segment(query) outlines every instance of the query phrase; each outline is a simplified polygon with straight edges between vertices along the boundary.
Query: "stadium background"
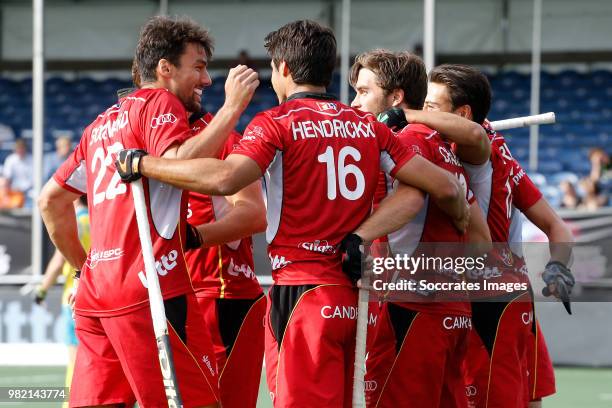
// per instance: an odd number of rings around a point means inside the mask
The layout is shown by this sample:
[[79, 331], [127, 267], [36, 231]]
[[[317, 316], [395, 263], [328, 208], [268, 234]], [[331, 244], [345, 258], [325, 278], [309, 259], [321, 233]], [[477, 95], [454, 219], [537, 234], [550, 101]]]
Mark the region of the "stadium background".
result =
[[[158, 13], [187, 15], [211, 29], [217, 45], [211, 67], [213, 86], [204, 92], [204, 107], [213, 112], [222, 104], [224, 76], [236, 62], [240, 51], [246, 49], [264, 79], [238, 127], [240, 131], [254, 114], [278, 103], [271, 87], [263, 40], [266, 33], [289, 21], [308, 17], [333, 27], [340, 45], [348, 43], [348, 56], [376, 47], [429, 51], [424, 33], [424, 2], [420, 0], [394, 1], [237, 1], [143, 1], [49, 0], [45, 1], [44, 52], [46, 60], [44, 150], [50, 154], [55, 138], [68, 135], [76, 143], [83, 128], [101, 111], [114, 102], [117, 89], [130, 86], [129, 68], [139, 29], [148, 17]], [[579, 181], [591, 172], [590, 151], [596, 146], [612, 153], [612, 2], [605, 0], [543, 0], [542, 8], [540, 112], [555, 111], [558, 123], [540, 127], [537, 153], [530, 145], [530, 129], [524, 128], [505, 132], [514, 156], [518, 158], [553, 206], [560, 207], [562, 195], [559, 185], [564, 179], [576, 185], [580, 196]], [[559, 393], [544, 404], [553, 407], [612, 407], [612, 270], [608, 259], [612, 252], [612, 209], [607, 205], [594, 211], [560, 210], [581, 243], [574, 265], [581, 290], [572, 317], [568, 317], [559, 304], [538, 302], [538, 312], [557, 370]], [[435, 61], [476, 64], [487, 72], [495, 92], [490, 118], [494, 120], [530, 114], [532, 43], [534, 0], [437, 0], [435, 10]], [[44, 309], [33, 305], [27, 294], [37, 276], [30, 266], [31, 238], [30, 209], [0, 211], [0, 385], [62, 385], [65, 352], [61, 343], [58, 287], [51, 292]], [[28, 0], [0, 0], [0, 123], [33, 146], [32, 117], [32, 74], [33, 6]], [[256, 238], [257, 273], [265, 285], [271, 283], [262, 237]], [[14, 137], [0, 139], [0, 166], [14, 148]], [[531, 225], [525, 224], [524, 241], [541, 242], [544, 235]], [[330, 91], [343, 95], [344, 72], [339, 68]], [[602, 194], [612, 195], [612, 178], [609, 173], [598, 182]], [[545, 244], [526, 244], [528, 254], [545, 252]], [[270, 406], [263, 382], [259, 405]], [[531, 262], [535, 271], [544, 261], [535, 255]], [[42, 266], [50, 252], [45, 244]], [[343, 16], [351, 17], [343, 32]]]

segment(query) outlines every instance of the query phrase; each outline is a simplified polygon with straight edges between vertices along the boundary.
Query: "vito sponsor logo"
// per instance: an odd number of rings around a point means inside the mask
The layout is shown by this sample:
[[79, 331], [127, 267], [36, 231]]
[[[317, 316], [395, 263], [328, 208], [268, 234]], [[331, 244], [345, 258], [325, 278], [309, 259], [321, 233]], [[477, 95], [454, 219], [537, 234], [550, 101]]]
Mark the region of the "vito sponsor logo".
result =
[[[329, 305], [326, 305], [321, 308], [320, 312], [321, 316], [325, 319], [344, 319], [355, 320], [357, 319], [358, 311], [357, 307], [353, 306], [343, 306], [337, 305], [333, 306]], [[368, 325], [375, 326], [377, 321], [377, 316], [371, 313], [369, 314]]]
[[445, 317], [443, 320], [443, 327], [448, 330], [461, 329], [471, 329], [472, 325], [471, 318], [466, 316], [455, 316], [451, 317]]
[[242, 273], [246, 278], [255, 280], [256, 278], [254, 272], [248, 264], [236, 265], [233, 258], [230, 259], [230, 264], [228, 267], [228, 273], [233, 276], [238, 276]]
[[332, 254], [336, 253], [336, 248], [329, 244], [327, 240], [316, 240], [312, 242], [305, 242], [298, 245], [299, 248], [304, 249], [310, 251], [326, 254]]
[[151, 124], [151, 128], [155, 129], [156, 128], [162, 125], [176, 123], [177, 119], [175, 115], [171, 113], [166, 113], [153, 118], [152, 117]]
[[123, 248], [113, 248], [115, 249], [101, 250], [91, 249], [88, 260], [87, 264], [90, 269], [94, 269], [99, 262], [104, 262], [116, 260], [121, 258], [124, 254]]
[[273, 270], [281, 269], [282, 268], [292, 263], [290, 262], [292, 261], [287, 261], [284, 256], [281, 256], [269, 254], [269, 258], [271, 263], [272, 269]]
[[95, 143], [104, 140], [112, 138], [117, 132], [125, 127], [129, 123], [128, 116], [128, 112], [124, 111], [114, 120], [109, 120], [102, 124], [94, 128], [91, 133], [90, 143], [89, 144], [90, 146]]
[[[172, 250], [166, 255], [162, 255], [160, 259], [155, 261], [155, 267], [157, 272], [161, 277], [165, 276], [172, 270], [177, 266], [178, 250]], [[142, 270], [138, 274], [139, 279], [145, 288], [148, 288], [147, 284], [146, 275]]]

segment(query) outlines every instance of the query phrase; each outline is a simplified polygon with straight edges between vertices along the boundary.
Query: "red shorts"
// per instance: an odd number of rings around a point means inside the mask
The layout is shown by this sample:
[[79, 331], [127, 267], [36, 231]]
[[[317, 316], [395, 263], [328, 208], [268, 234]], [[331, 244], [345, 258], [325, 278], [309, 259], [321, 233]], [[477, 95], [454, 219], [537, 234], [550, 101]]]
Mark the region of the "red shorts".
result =
[[[352, 387], [353, 381], [357, 307], [357, 289], [339, 285], [325, 285], [272, 286], [268, 294], [268, 307], [265, 321], [266, 351], [266, 374], [271, 397], [275, 407], [296, 407], [339, 408], [352, 406]], [[375, 315], [370, 315], [369, 319], [371, 323], [376, 319]]]
[[519, 295], [506, 296], [498, 301], [476, 302], [472, 303], [472, 312], [473, 330], [468, 341], [468, 354], [465, 364], [465, 374], [466, 392], [470, 407], [479, 408], [523, 408], [527, 405], [525, 401], [527, 396], [527, 371], [526, 362], [528, 345], [532, 337], [533, 321], [533, 310], [530, 293], [524, 293]]
[[447, 407], [467, 407], [462, 371], [462, 367], [467, 345], [467, 338], [472, 324], [468, 316], [419, 312], [392, 303], [384, 303], [373, 340], [370, 345], [366, 362], [366, 407], [405, 407], [424, 408]]
[[243, 408], [256, 407], [261, 376], [264, 351], [264, 327], [263, 322], [266, 309], [266, 298], [262, 295], [256, 299], [231, 299], [197, 298], [206, 322], [206, 326], [210, 331], [219, 370], [219, 376], [221, 403], [224, 408]]
[[539, 324], [536, 318], [535, 334], [533, 331], [528, 345], [527, 353], [528, 385], [529, 383], [528, 398], [529, 401], [537, 401], [547, 396], [553, 395], [556, 391], [554, 370], [544, 337]]
[[[133, 405], [137, 399], [140, 406], [145, 408], [167, 406], [150, 311], [148, 306], [123, 315], [99, 318], [77, 315], [75, 320], [77, 336], [79, 340], [70, 397], [70, 407], [117, 404]], [[212, 404], [219, 400], [216, 365], [209, 333], [205, 329], [203, 319], [194, 295], [189, 294], [166, 300], [165, 304], [169, 335], [180, 393], [185, 407], [198, 407]]]

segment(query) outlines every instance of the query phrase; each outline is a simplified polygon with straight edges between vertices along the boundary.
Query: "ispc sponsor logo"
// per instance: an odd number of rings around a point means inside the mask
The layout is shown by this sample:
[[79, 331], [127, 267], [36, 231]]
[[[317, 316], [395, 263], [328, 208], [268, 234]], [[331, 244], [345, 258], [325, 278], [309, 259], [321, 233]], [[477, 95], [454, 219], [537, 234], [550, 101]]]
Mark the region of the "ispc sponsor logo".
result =
[[448, 330], [472, 328], [471, 318], [466, 316], [455, 316], [453, 317], [445, 317], [443, 320], [443, 324], [444, 328]]
[[298, 245], [299, 248], [304, 249], [310, 251], [326, 254], [332, 254], [336, 253], [336, 248], [329, 244], [327, 240], [316, 240], [312, 242], [305, 242]]
[[151, 122], [151, 128], [155, 129], [156, 128], [162, 125], [170, 123], [175, 123], [177, 119], [176, 116], [171, 113], [166, 113], [152, 119]]
[[91, 249], [89, 256], [88, 265], [90, 269], [94, 269], [99, 262], [104, 262], [116, 260], [122, 257], [124, 253], [123, 248], [113, 248], [115, 249], [101, 250], [99, 251], [95, 249]]
[[[161, 277], [166, 275], [177, 266], [178, 250], [172, 250], [166, 255], [162, 255], [160, 259], [155, 262], [156, 271]], [[145, 272], [140, 271], [138, 274], [139, 279], [145, 288], [147, 288], [147, 281]]]

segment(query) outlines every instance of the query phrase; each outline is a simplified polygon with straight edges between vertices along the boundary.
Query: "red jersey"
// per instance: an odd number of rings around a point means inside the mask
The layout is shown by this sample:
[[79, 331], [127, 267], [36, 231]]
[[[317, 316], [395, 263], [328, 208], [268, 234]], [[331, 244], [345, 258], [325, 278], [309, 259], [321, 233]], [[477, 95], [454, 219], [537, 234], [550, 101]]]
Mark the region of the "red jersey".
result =
[[[192, 284], [198, 297], [217, 298], [255, 298], [263, 292], [254, 273], [254, 264], [252, 252], [252, 239], [250, 237], [220, 245], [192, 250], [186, 252], [186, 258], [192, 280]], [[187, 215], [188, 222], [195, 226], [213, 222], [221, 218], [231, 210], [231, 204], [223, 197], [205, 195], [189, 191], [189, 209]], [[242, 137], [234, 131], [227, 140], [218, 158], [223, 160], [230, 154]], [[213, 118], [212, 114], [208, 113], [192, 124], [192, 130], [195, 135], [206, 127]]]
[[[182, 143], [191, 136], [185, 109], [177, 97], [165, 89], [141, 89], [124, 98], [101, 114], [85, 130], [77, 148], [53, 176], [62, 187], [79, 194], [87, 194], [91, 228], [91, 248], [82, 271], [75, 307], [77, 313], [90, 316], [111, 316], [126, 313], [148, 304], [144, 266], [130, 184], [123, 183], [113, 165], [117, 153], [123, 149], [136, 148], [143, 149], [153, 156], [160, 156], [172, 145]], [[155, 180], [143, 178], [153, 250], [162, 293], [165, 299], [193, 291], [182, 252], [183, 227], [179, 221], [185, 219], [187, 206], [186, 195], [180, 190]]]
[[246, 128], [242, 141], [233, 153], [246, 155], [257, 163], [264, 174], [267, 203], [268, 226], [266, 234], [274, 281], [279, 285], [332, 284], [351, 285], [350, 279], [342, 272], [339, 244], [346, 235], [356, 229], [370, 214], [378, 173], [381, 167], [393, 176], [414, 154], [403, 147], [386, 126], [376, 120], [375, 116], [349, 107], [324, 94], [299, 93], [292, 96], [280, 106], [258, 114]]
[[[467, 242], [467, 235], [460, 233], [454, 226], [451, 218], [426, 196], [425, 205], [413, 220], [397, 231], [388, 235], [389, 244], [393, 255], [412, 255], [421, 243], [460, 243]], [[467, 183], [467, 174], [453, 151], [452, 146], [437, 132], [421, 124], [410, 124], [402, 129], [397, 136], [402, 143], [434, 164], [454, 174], [466, 188], [466, 198], [470, 204], [474, 202], [475, 198]], [[444, 302], [404, 303], [403, 305], [414, 310], [431, 312], [470, 315], [470, 303], [457, 301], [458, 302]], [[443, 257], [453, 255], [448, 253], [448, 248], [440, 248], [440, 254], [432, 253], [430, 246], [426, 250], [428, 256], [439, 256]], [[463, 276], [451, 271], [450, 275], [436, 280], [461, 281]]]

